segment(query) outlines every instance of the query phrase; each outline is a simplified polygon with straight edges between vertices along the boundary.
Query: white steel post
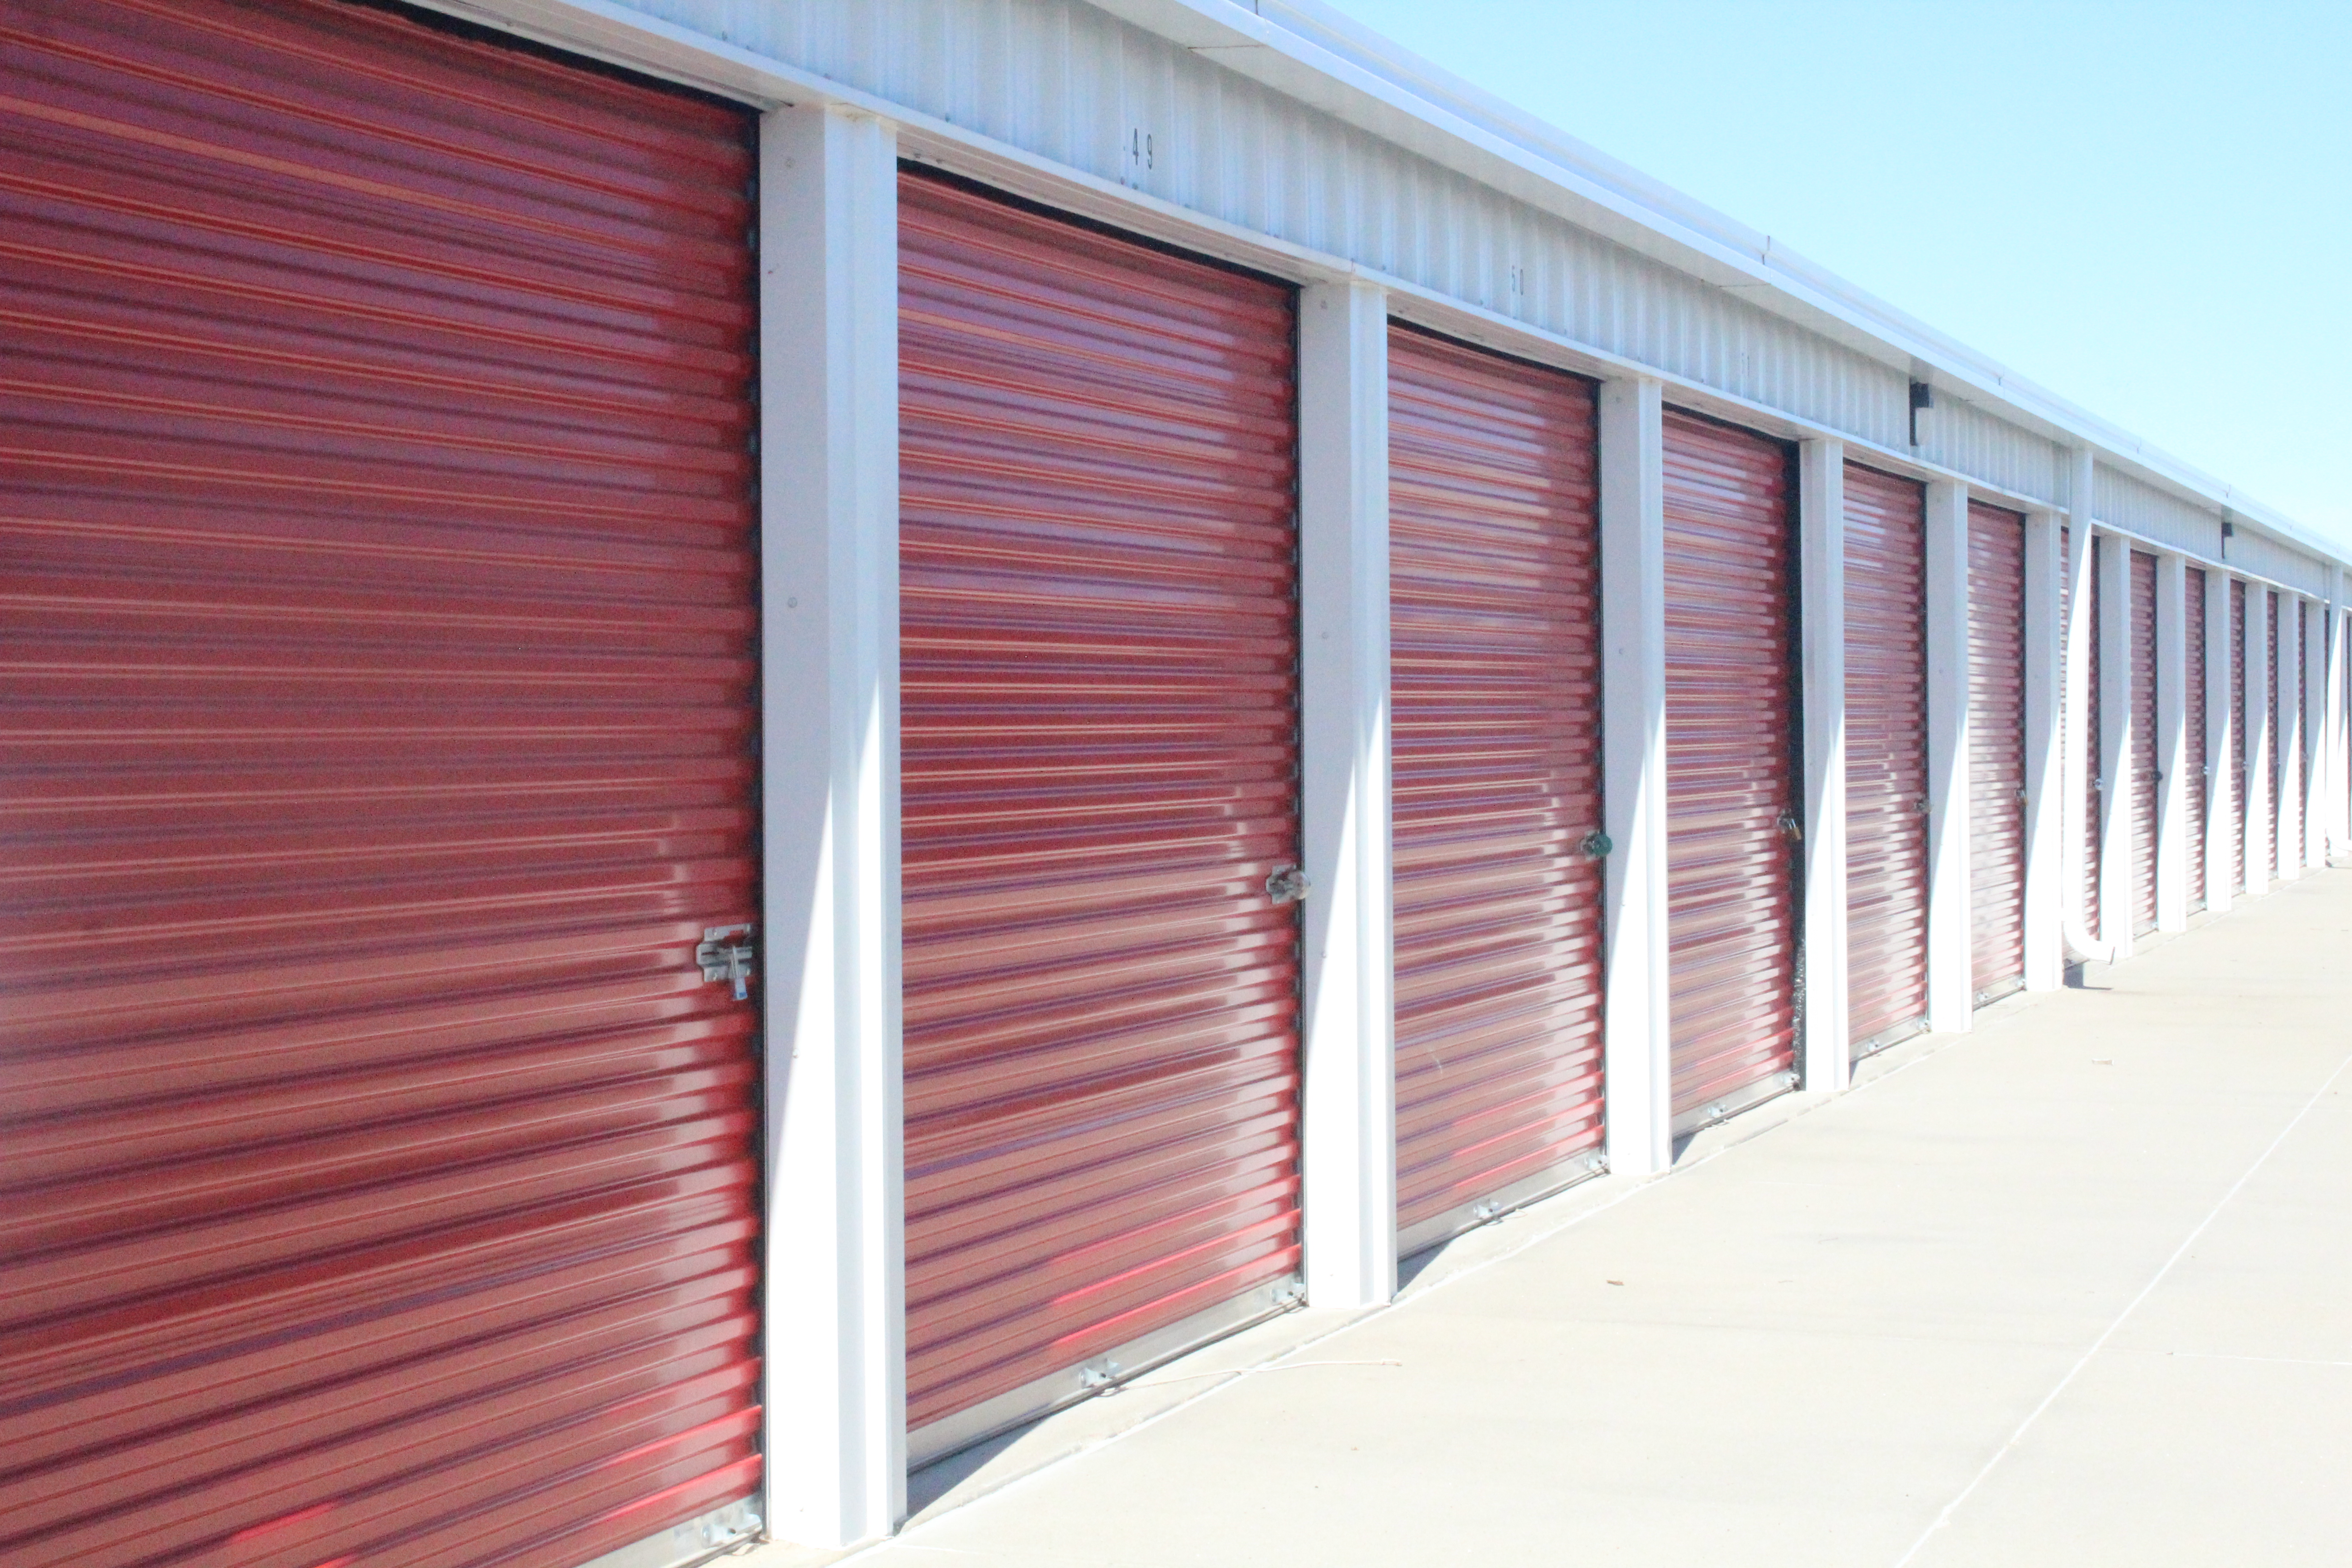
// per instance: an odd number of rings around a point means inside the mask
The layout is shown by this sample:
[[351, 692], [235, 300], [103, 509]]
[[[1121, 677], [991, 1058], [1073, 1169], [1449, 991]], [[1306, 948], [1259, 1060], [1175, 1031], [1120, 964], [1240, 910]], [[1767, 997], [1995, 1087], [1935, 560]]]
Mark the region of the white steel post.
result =
[[2060, 590], [2065, 565], [2061, 553], [2061, 524], [2057, 513], [2038, 509], [2026, 514], [2023, 619], [2024, 623], [2025, 793], [2022, 933], [2025, 989], [2036, 991], [2059, 988], [2063, 983], [2064, 956], [2062, 910], [2068, 886], [2062, 828], [2064, 795], [2063, 691], [2059, 677], [2061, 642]]
[[2321, 805], [2315, 834], [2316, 864], [2325, 867], [2344, 838], [2345, 743], [2341, 714], [2341, 671], [2342, 657], [2340, 599], [2344, 582], [2341, 568], [2329, 571], [2329, 595], [2319, 611], [2321, 617], [2314, 646], [2324, 649], [2319, 672], [2314, 681], [2318, 689], [2315, 744], [2315, 780]]
[[1970, 693], [1968, 486], [1960, 483], [1940, 480], [1927, 487], [1926, 559], [1929, 820], [1929, 873], [1927, 933], [1927, 1013], [1930, 1028], [1940, 1031], [1969, 1030], [1973, 1012], [1970, 860]]
[[1800, 457], [1801, 601], [1801, 658], [1806, 778], [1802, 1079], [1808, 1090], [1837, 1091], [1850, 1083], [1851, 1052], [1848, 1020], [1843, 614], [1844, 551], [1843, 444], [1826, 439], [1802, 441]]
[[1302, 795], [1305, 866], [1312, 889], [1305, 903], [1303, 1153], [1305, 1276], [1308, 1300], [1316, 1307], [1363, 1307], [1389, 1301], [1396, 1289], [1395, 1166], [1391, 847], [1387, 311], [1385, 290], [1362, 282], [1340, 282], [1305, 289], [1299, 302]]
[[2209, 567], [2203, 605], [2188, 606], [2188, 613], [2205, 617], [2206, 809], [2202, 828], [2206, 844], [2204, 896], [2208, 909], [2216, 913], [2228, 911], [2237, 889], [2231, 876], [2231, 837], [2230, 791], [2235, 787], [2236, 736], [2231, 714], [2230, 579], [2228, 573]]
[[2063, 868], [2060, 910], [2064, 945], [2085, 961], [2111, 960], [2114, 951], [2106, 942], [2089, 936], [2088, 922], [2099, 891], [2090, 881], [2084, 845], [2095, 805], [2088, 727], [2089, 668], [2093, 601], [2091, 583], [2095, 537], [2092, 510], [2095, 489], [2095, 455], [2087, 448], [2075, 448], [2071, 460], [2066, 557], [2063, 569], [2067, 591], [2064, 629], [2063, 718], [2060, 727], [2062, 795], [2060, 851]]
[[1665, 603], [1662, 384], [1650, 379], [1619, 379], [1604, 383], [1600, 398], [1600, 521], [1603, 647], [1604, 822], [1613, 845], [1605, 875], [1605, 1074], [1608, 1154], [1612, 1173], [1638, 1176], [1664, 1170], [1672, 1160], [1664, 626]]
[[761, 120], [760, 237], [762, 669], [766, 962], [765, 1481], [772, 1533], [807, 1545], [833, 1548], [887, 1534], [906, 1510], [898, 797], [897, 149], [894, 128], [856, 113], [807, 107], [772, 110]]
[[2137, 811], [2130, 778], [2133, 736], [2131, 633], [2132, 605], [2129, 540], [2107, 534], [2098, 553], [2101, 681], [2100, 778], [2103, 782], [2100, 888], [2098, 891], [2103, 937], [2119, 961], [2133, 955], [2137, 876], [2133, 846]]
[[2274, 766], [2279, 767], [2277, 819], [2274, 826], [2276, 874], [2282, 881], [2300, 879], [2302, 861], [2299, 827], [2303, 817], [2302, 789], [2296, 762], [2303, 736], [2302, 706], [2297, 696], [2300, 656], [2297, 628], [2302, 614], [2302, 599], [2292, 592], [2281, 592], [2277, 634], [2278, 697], [2273, 722], [2277, 727]]
[[2271, 879], [2273, 832], [2270, 806], [2269, 784], [2273, 742], [2267, 672], [2268, 646], [2267, 589], [2260, 583], [2247, 583], [2244, 649], [2246, 733], [2240, 740], [2244, 768], [2245, 891], [2253, 894], [2267, 892]]
[[2186, 561], [2169, 552], [2158, 555], [2156, 599], [2157, 755], [2158, 759], [2156, 900], [2158, 929], [2172, 932], [2185, 929], [2191, 895], [2189, 886], [2189, 835], [2204, 831], [2202, 822], [2190, 822], [2186, 723], [2187, 644]]

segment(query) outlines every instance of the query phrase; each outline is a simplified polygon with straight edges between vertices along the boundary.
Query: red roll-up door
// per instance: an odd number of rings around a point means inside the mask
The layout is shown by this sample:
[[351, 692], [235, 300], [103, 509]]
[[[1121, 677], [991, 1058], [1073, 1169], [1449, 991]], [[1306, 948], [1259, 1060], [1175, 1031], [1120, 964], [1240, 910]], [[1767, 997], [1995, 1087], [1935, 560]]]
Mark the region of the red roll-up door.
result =
[[1801, 821], [1790, 452], [1779, 442], [1671, 411], [1664, 418], [1665, 671], [1667, 721], [1673, 1112], [1678, 1132], [1733, 1112], [1794, 1084], [1795, 978], [1799, 935], [1796, 826]]
[[2186, 837], [2189, 907], [2192, 911], [2207, 908], [2208, 815], [2212, 786], [2207, 735], [2208, 637], [2206, 611], [2208, 581], [2205, 570], [2191, 566], [2185, 569], [2185, 659], [2183, 765], [2186, 769]]
[[1285, 287], [1018, 208], [971, 190], [910, 173], [901, 180], [901, 618], [908, 1400], [916, 1458], [940, 1453], [1086, 1389], [1085, 1364], [1117, 1351], [1121, 1371], [1267, 1309], [1298, 1268], [1298, 910], [1269, 895], [1269, 879], [1298, 860], [1293, 295]]
[[2022, 985], [2025, 808], [2024, 603], [2025, 518], [2012, 511], [1972, 501], [1969, 510], [1969, 610], [1971, 984], [1978, 1006], [2007, 994]]
[[2306, 826], [2310, 813], [2310, 745], [2304, 732], [2305, 718], [2309, 712], [2309, 618], [2299, 600], [2290, 600], [2289, 612], [2294, 624], [2298, 650], [2294, 743], [2298, 787], [2297, 804], [2290, 826], [2290, 839], [2299, 866], [2308, 855]]
[[2280, 595], [2273, 591], [2266, 593], [2267, 638], [2267, 692], [2270, 742], [2269, 753], [2269, 830], [2261, 847], [2259, 864], [2267, 881], [2284, 871], [2278, 862], [2287, 749], [2287, 726], [2281, 704], [2280, 635], [2283, 623]]
[[1601, 1137], [1601, 861], [1582, 847], [1601, 824], [1596, 397], [1589, 382], [1398, 329], [1390, 342], [1391, 688], [1398, 1222], [1405, 1251], [1590, 1171]]
[[2085, 776], [2090, 782], [2085, 819], [2084, 875], [2085, 902], [2084, 921], [2087, 934], [2095, 938], [2103, 936], [2103, 843], [2107, 803], [2113, 796], [2104, 773], [2103, 715], [2102, 598], [2100, 564], [2105, 542], [2095, 536], [2089, 554], [2089, 632], [2087, 639], [2085, 721]]
[[0, 670], [7, 857], [0, 885], [0, 1556], [14, 1568], [208, 1563], [259, 1567], [575, 1564], [751, 1497], [758, 1483], [755, 1010], [695, 965], [705, 930], [751, 921], [755, 895], [751, 117], [740, 110], [424, 26], [390, 12], [294, 0], [0, 0], [0, 261], [8, 628]]
[[2234, 578], [2230, 582], [2230, 687], [2231, 742], [2224, 771], [2231, 804], [2233, 893], [2246, 889], [2249, 860], [2248, 824], [2251, 743], [2248, 731], [2249, 693], [2246, 647], [2248, 626], [2248, 584]]
[[1856, 1058], [1896, 1042], [1926, 1028], [1927, 987], [1927, 817], [1925, 486], [1848, 463], [1844, 472], [1845, 710], [1849, 1037]]
[[2127, 763], [2133, 815], [2132, 825], [2135, 934], [2153, 930], [2157, 922], [2156, 876], [2159, 785], [2158, 735], [2156, 602], [2158, 563], [2154, 555], [2135, 550], [2129, 556], [2130, 737]]

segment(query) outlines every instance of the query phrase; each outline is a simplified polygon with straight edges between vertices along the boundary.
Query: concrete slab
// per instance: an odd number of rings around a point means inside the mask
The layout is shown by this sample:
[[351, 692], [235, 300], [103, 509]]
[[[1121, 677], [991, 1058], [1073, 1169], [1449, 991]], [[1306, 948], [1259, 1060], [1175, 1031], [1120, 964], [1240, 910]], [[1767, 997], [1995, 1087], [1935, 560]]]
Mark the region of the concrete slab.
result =
[[[1673, 1173], [1645, 1184], [1600, 1180], [1455, 1241], [1419, 1270], [1397, 1306], [1366, 1314], [1292, 1314], [923, 1478], [923, 1513], [895, 1540], [853, 1554], [861, 1564], [1154, 1568], [1272, 1561], [1294, 1567], [1580, 1563], [1674, 1565], [2331, 1563], [2352, 1558], [2352, 876], [2310, 875], [2063, 992], [2004, 1001], [1965, 1036], [1925, 1037], [1872, 1060], [1844, 1097], [1792, 1096], [1695, 1139]], [[771, 1550], [750, 1561], [797, 1568], [810, 1558]]]

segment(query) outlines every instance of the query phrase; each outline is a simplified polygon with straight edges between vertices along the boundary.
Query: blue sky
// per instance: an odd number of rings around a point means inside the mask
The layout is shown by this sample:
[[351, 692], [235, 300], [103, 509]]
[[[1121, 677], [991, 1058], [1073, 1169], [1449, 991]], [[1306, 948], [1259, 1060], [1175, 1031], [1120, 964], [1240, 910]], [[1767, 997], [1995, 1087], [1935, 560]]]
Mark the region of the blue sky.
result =
[[1459, 75], [1775, 238], [2048, 387], [2346, 544], [2352, 540], [2352, 3], [2203, 5], [2045, 0], [1330, 0], [1339, 9]]

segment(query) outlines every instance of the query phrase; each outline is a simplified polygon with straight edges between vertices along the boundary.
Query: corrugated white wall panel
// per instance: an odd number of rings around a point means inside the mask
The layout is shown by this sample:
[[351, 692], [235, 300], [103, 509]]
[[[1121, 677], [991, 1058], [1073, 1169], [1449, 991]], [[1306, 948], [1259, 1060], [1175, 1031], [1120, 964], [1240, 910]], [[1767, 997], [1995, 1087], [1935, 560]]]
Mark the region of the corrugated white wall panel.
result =
[[[1908, 449], [1907, 374], [1695, 279], [1376, 138], [1077, 0], [615, 0], [616, 4], [955, 124], [1072, 169], [1135, 186], [1202, 215], [1370, 268], [1590, 346], [1884, 447]], [[1956, 399], [1923, 430], [1925, 457], [2011, 490], [2059, 501], [2063, 464], [2052, 442]], [[1150, 138], [1149, 166], [1138, 156], [1138, 135]]]
[[2330, 592], [2331, 572], [2326, 563], [2268, 538], [2241, 531], [2227, 542], [2228, 563], [2246, 573], [2269, 579], [2315, 597], [2326, 598]]
[[1924, 458], [2017, 493], [2056, 505], [2063, 504], [2067, 465], [2061, 448], [2050, 440], [2003, 419], [1991, 411], [1941, 390], [1935, 407], [1922, 416], [1920, 456]]
[[2208, 509], [2101, 464], [2095, 472], [2093, 514], [2101, 521], [2202, 559], [2218, 560], [2221, 547], [2221, 518], [2218, 510]]

